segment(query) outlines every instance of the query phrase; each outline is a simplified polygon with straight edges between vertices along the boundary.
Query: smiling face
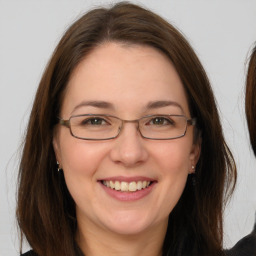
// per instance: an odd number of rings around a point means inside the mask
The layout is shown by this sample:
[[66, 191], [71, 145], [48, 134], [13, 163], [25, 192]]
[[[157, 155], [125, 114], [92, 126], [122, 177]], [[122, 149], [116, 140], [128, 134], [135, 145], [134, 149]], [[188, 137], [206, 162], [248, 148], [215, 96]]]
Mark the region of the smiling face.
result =
[[[172, 140], [153, 140], [142, 138], [137, 128], [137, 123], [127, 122], [118, 137], [112, 140], [98, 141], [81, 140], [71, 136], [69, 128], [58, 125], [56, 129], [53, 143], [57, 159], [63, 169], [67, 187], [76, 204], [76, 209], [78, 225], [84, 225], [92, 230], [100, 230], [120, 234], [139, 234], [146, 231], [159, 232], [165, 232], [168, 220], [168, 216], [178, 201], [185, 186], [188, 174], [192, 172], [192, 165], [196, 165], [201, 147], [193, 144], [193, 126], [189, 126], [184, 137]], [[191, 117], [185, 92], [179, 77], [172, 64], [167, 57], [155, 49], [147, 46], [126, 46], [116, 43], [107, 43], [98, 47], [80, 63], [73, 73], [69, 82], [65, 93], [60, 116], [64, 119], [69, 119], [70, 115], [93, 114], [106, 114], [118, 117], [125, 120], [135, 120], [147, 115], [162, 115], [173, 114]]]

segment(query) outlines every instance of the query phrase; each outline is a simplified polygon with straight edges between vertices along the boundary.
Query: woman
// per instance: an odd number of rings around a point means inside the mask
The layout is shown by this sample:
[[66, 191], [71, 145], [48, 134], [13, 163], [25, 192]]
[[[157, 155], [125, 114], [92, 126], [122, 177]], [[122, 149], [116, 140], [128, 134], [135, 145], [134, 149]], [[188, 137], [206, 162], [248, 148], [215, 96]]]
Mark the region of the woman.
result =
[[222, 216], [223, 204], [233, 190], [236, 178], [236, 171], [233, 158], [224, 140], [213, 94], [207, 77], [203, 68], [191, 47], [178, 30], [152, 12], [132, 4], [120, 3], [109, 9], [99, 8], [84, 15], [69, 28], [58, 45], [44, 73], [37, 92], [30, 118], [20, 168], [17, 216], [21, 232], [26, 238], [33, 250], [30, 255], [166, 255], [222, 255]]

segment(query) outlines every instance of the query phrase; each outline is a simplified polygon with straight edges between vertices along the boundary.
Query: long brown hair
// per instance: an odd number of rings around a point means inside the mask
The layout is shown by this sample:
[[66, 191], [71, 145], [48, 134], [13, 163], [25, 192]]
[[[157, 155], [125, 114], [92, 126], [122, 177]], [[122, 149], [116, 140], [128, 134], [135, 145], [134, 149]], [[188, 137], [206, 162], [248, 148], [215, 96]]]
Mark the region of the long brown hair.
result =
[[253, 50], [252, 51], [249, 63], [247, 77], [246, 83], [245, 104], [245, 109], [246, 113], [247, 121], [250, 137], [250, 139], [254, 154], [256, 157], [256, 99], [255, 101], [256, 93], [256, 45], [255, 45]]
[[20, 163], [17, 214], [17, 219], [21, 232], [38, 255], [43, 256], [65, 255], [70, 256], [76, 255], [76, 244], [75, 240], [76, 222], [75, 204], [66, 187], [63, 174], [57, 172], [56, 161], [52, 145], [54, 125], [61, 108], [62, 100], [68, 81], [74, 69], [87, 55], [100, 44], [109, 41], [152, 46], [161, 51], [168, 57], [175, 67], [182, 81], [187, 94], [191, 114], [197, 118], [202, 143], [201, 148], [201, 153], [196, 172], [196, 185], [189, 176], [185, 189], [179, 202], [170, 214], [168, 228], [163, 246], [163, 255], [215, 255], [221, 251], [223, 227], [222, 220], [223, 204], [234, 188], [236, 177], [236, 169], [232, 155], [224, 140], [215, 101], [211, 87], [206, 74], [196, 55], [182, 34], [165, 20], [150, 11], [133, 4], [125, 3], [119, 3], [108, 9], [104, 8], [95, 9], [84, 15], [67, 30], [55, 50], [46, 68], [38, 88], [27, 129], [22, 158]]

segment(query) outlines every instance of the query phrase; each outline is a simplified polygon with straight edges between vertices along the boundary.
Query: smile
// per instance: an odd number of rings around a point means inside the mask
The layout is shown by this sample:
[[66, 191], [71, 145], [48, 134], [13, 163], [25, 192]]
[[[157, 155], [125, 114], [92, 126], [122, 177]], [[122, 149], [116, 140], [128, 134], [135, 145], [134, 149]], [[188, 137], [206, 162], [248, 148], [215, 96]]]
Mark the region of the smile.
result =
[[150, 186], [152, 182], [148, 181], [133, 181], [129, 182], [121, 181], [104, 181], [106, 180], [102, 181], [102, 184], [107, 187], [117, 191], [126, 192], [133, 192], [142, 190], [149, 187]]

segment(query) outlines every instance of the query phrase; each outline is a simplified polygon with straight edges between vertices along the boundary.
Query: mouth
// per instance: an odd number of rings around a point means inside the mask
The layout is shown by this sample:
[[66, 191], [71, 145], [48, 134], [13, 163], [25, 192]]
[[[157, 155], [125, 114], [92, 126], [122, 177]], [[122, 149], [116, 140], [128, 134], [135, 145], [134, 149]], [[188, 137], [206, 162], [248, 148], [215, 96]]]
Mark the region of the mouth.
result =
[[131, 182], [112, 180], [102, 180], [101, 183], [105, 186], [113, 190], [121, 192], [134, 192], [143, 190], [147, 188], [153, 184], [155, 182], [151, 181], [142, 180], [140, 181], [131, 181]]

